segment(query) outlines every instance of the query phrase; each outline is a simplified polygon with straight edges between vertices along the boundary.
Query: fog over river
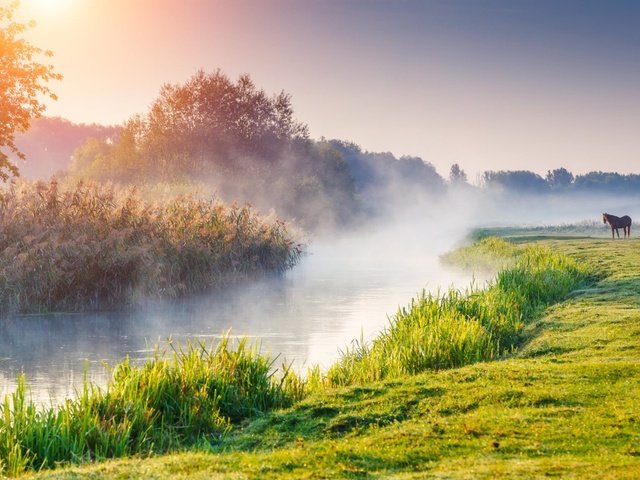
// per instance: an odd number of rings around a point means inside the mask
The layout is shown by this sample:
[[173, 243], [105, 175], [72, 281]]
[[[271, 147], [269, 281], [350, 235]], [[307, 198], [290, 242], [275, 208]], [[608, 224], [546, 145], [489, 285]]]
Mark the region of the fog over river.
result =
[[368, 340], [388, 324], [388, 318], [424, 288], [432, 292], [452, 285], [469, 286], [471, 273], [444, 268], [437, 257], [462, 238], [462, 232], [419, 233], [415, 229], [382, 227], [349, 237], [320, 240], [309, 245], [307, 254], [295, 268], [282, 277], [254, 282], [172, 305], [156, 305], [130, 312], [25, 316], [2, 320], [0, 343], [0, 394], [11, 392], [15, 387], [17, 374], [25, 372], [34, 400], [48, 403], [50, 398], [55, 402], [71, 396], [82, 383], [85, 370], [89, 379], [101, 385], [105, 384], [109, 374], [102, 363], [114, 364], [128, 355], [135, 361], [147, 359], [155, 344], [165, 342], [170, 336], [175, 343], [183, 344], [190, 339], [201, 339], [210, 344], [229, 330], [233, 336], [247, 336], [261, 344], [261, 352], [279, 356], [277, 365], [286, 360], [302, 371], [314, 363], [326, 368], [339, 357], [339, 351], [362, 335]]
[[[295, 369], [304, 372], [307, 366], [318, 364], [325, 370], [355, 338], [369, 340], [388, 324], [388, 318], [424, 289], [433, 292], [451, 287], [466, 288], [472, 281], [472, 273], [444, 267], [438, 256], [465, 241], [471, 228], [476, 225], [543, 224], [550, 225], [583, 220], [601, 222], [601, 209], [617, 207], [617, 211], [636, 213], [621, 197], [606, 203], [601, 199], [586, 198], [579, 202], [550, 198], [545, 201], [520, 197], [511, 201], [488, 202], [486, 198], [459, 197], [446, 199], [446, 210], [425, 202], [400, 218], [376, 222], [352, 234], [340, 233], [311, 240], [302, 261], [284, 276], [254, 282], [169, 305], [153, 305], [127, 312], [36, 316], [22, 316], [0, 320], [0, 395], [14, 390], [18, 373], [25, 372], [34, 400], [46, 403], [71, 397], [82, 382], [86, 370], [88, 379], [105, 386], [109, 374], [103, 363], [113, 365], [128, 355], [135, 361], [147, 359], [156, 344], [165, 342], [170, 337], [179, 345], [195, 338], [214, 343], [225, 332], [259, 342], [263, 353], [280, 357], [275, 365], [293, 361]], [[601, 223], [603, 236], [611, 235]], [[485, 280], [476, 278], [476, 283], [481, 285]]]

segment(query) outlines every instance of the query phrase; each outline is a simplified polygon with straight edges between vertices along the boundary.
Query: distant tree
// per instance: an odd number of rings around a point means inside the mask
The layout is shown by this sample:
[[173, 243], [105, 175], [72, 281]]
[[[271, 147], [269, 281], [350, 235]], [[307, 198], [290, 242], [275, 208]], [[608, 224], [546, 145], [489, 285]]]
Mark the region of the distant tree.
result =
[[444, 188], [444, 181], [432, 164], [418, 157], [404, 156], [398, 159], [390, 152], [365, 152], [355, 143], [338, 140], [330, 140], [331, 145], [342, 153], [350, 169], [356, 188], [360, 193], [367, 192], [380, 198], [384, 198], [384, 190], [390, 190], [397, 191], [397, 187], [408, 186], [421, 188], [427, 193], [441, 192]]
[[91, 170], [94, 168], [94, 164], [98, 165], [102, 163], [103, 159], [111, 153], [113, 147], [106, 140], [94, 138], [89, 138], [84, 144], [75, 150], [72, 156], [72, 161], [69, 170], [73, 174], [80, 172], [86, 172]]
[[[32, 119], [40, 117], [45, 110], [45, 106], [40, 99], [44, 97], [55, 99], [56, 97], [46, 84], [50, 80], [63, 78], [55, 72], [52, 66], [39, 63], [33, 58], [39, 55], [50, 57], [53, 53], [33, 46], [21, 37], [26, 30], [34, 26], [33, 22], [25, 24], [14, 21], [13, 17], [18, 4], [16, 0], [8, 6], [0, 6], [0, 148], [5, 147], [22, 159], [26, 157], [15, 144], [15, 132], [27, 130]], [[7, 154], [0, 150], [0, 178], [5, 181], [12, 175], [19, 175], [18, 167], [12, 163]]]
[[459, 184], [467, 182], [467, 176], [465, 171], [461, 169], [459, 165], [456, 163], [451, 166], [449, 178], [451, 184]]
[[575, 189], [579, 191], [610, 192], [619, 192], [640, 193], [640, 175], [636, 174], [629, 174], [625, 175], [615, 172], [592, 171], [582, 175], [576, 175], [574, 183]]
[[[117, 140], [118, 128], [111, 126], [79, 124], [73, 123], [63, 118], [42, 116], [33, 120], [27, 132], [16, 133], [15, 144], [27, 157], [27, 162], [21, 166], [20, 171], [21, 176], [34, 180], [43, 180], [47, 179], [56, 172], [68, 169], [73, 160], [74, 151], [89, 139], [93, 139], [93, 143], [99, 140], [104, 142]], [[9, 155], [10, 160], [19, 160], [15, 155]], [[100, 153], [104, 156], [104, 152]]]
[[488, 188], [499, 186], [507, 190], [522, 192], [540, 193], [548, 190], [548, 183], [539, 175], [530, 171], [484, 171], [482, 178], [483, 182]]
[[550, 188], [554, 190], [561, 190], [566, 189], [571, 186], [574, 181], [574, 175], [562, 167], [554, 170], [553, 171], [549, 170], [546, 176], [546, 180]]
[[396, 173], [396, 180], [400, 183], [414, 183], [417, 185], [425, 187], [425, 190], [443, 189], [444, 185], [443, 179], [437, 172], [434, 166], [430, 163], [425, 161], [420, 157], [406, 156], [402, 156], [397, 161], [394, 169]]

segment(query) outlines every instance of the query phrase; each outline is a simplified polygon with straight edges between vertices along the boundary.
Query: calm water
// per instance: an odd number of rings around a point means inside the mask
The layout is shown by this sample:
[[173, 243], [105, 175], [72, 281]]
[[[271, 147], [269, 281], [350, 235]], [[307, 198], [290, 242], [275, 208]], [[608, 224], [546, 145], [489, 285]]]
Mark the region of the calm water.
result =
[[17, 374], [24, 372], [35, 400], [47, 403], [51, 400], [58, 402], [73, 395], [76, 388], [81, 385], [84, 375], [103, 386], [109, 378], [104, 363], [112, 365], [127, 355], [136, 360], [146, 359], [155, 344], [172, 337], [175, 343], [191, 339], [215, 340], [230, 328], [232, 335], [252, 337], [261, 343], [261, 351], [291, 361], [300, 369], [318, 362], [324, 369], [339, 357], [339, 350], [357, 338], [370, 339], [388, 323], [388, 317], [424, 288], [433, 291], [453, 285], [467, 287], [471, 277], [458, 271], [444, 269], [437, 257], [451, 247], [451, 240], [432, 241], [427, 246], [417, 234], [407, 234], [407, 239], [392, 238], [382, 233], [373, 233], [365, 241], [361, 238], [310, 246], [311, 254], [283, 278], [265, 280], [175, 305], [158, 305], [134, 312], [19, 317], [0, 321], [0, 394], [13, 391]]

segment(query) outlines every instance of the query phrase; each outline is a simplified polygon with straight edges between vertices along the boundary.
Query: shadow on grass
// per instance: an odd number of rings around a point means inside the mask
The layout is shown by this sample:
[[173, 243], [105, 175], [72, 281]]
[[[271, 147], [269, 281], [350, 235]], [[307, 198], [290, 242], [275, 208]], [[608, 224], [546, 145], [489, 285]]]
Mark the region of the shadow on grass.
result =
[[311, 397], [286, 410], [272, 412], [252, 421], [241, 431], [229, 438], [228, 446], [240, 450], [261, 450], [279, 447], [304, 440], [309, 441], [339, 437], [371, 428], [378, 428], [406, 420], [415, 414], [422, 399], [444, 395], [441, 388], [430, 388], [418, 382], [406, 384], [405, 388], [398, 389], [397, 381], [366, 386], [351, 387], [337, 392], [329, 398], [325, 395]]

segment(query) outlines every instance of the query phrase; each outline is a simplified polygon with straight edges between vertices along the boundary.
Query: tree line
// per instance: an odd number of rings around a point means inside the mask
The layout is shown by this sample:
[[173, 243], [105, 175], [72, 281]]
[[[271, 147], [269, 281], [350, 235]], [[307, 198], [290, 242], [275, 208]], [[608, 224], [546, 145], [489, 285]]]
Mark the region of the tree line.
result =
[[595, 171], [576, 175], [562, 167], [548, 171], [544, 177], [531, 171], [522, 170], [512, 171], [507, 170], [493, 171], [485, 171], [482, 175], [482, 186], [486, 188], [500, 188], [508, 191], [534, 193], [563, 193], [582, 192], [603, 193], [620, 192], [640, 194], [640, 174], [623, 174], [615, 172]]

